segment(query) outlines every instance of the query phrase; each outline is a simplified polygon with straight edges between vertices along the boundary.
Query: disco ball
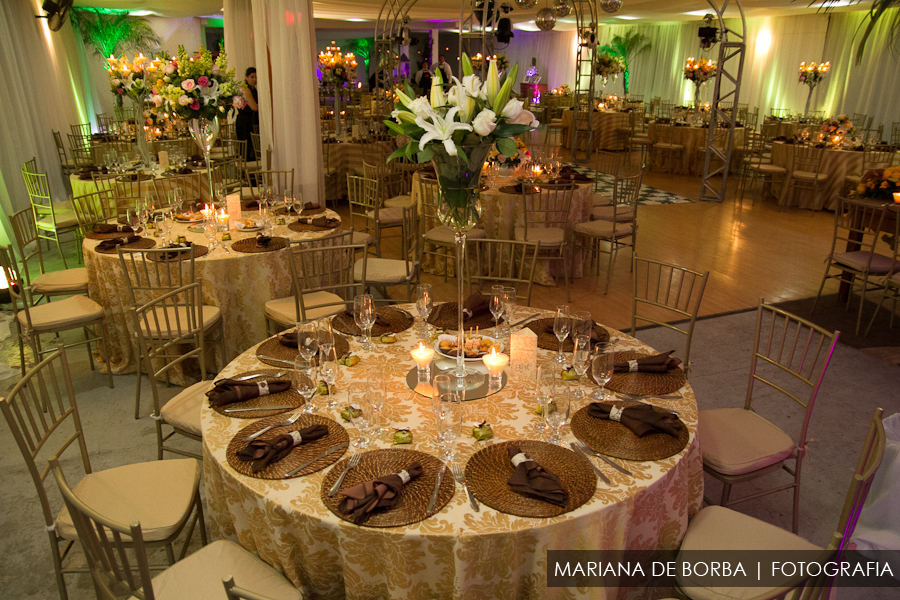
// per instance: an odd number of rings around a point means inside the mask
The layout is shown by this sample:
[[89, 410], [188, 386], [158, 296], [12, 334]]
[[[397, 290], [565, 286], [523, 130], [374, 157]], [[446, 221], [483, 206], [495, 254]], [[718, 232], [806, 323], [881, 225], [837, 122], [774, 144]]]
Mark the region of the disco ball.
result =
[[567, 17], [571, 13], [572, 9], [570, 4], [570, 0], [555, 0], [552, 7], [553, 14], [558, 18], [562, 18]]
[[527, 9], [533, 8], [536, 4], [538, 0], [515, 0], [517, 5], [522, 8]]
[[600, 5], [603, 10], [608, 13], [615, 13], [621, 8], [622, 4], [622, 0], [601, 0]]
[[556, 18], [553, 12], [550, 8], [544, 8], [539, 10], [535, 18], [535, 23], [538, 28], [544, 31], [548, 31], [554, 29], [556, 22]]

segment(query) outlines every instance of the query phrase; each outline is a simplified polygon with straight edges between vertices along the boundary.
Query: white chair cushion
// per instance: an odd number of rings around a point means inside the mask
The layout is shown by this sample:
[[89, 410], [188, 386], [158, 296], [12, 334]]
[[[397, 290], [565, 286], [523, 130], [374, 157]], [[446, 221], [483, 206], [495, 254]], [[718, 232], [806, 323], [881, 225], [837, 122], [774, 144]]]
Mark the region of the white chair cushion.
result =
[[160, 410], [161, 415], [165, 422], [181, 430], [201, 436], [200, 418], [202, 405], [207, 398], [205, 394], [214, 384], [210, 381], [201, 381], [185, 389], [167, 402]]
[[[411, 196], [405, 195], [401, 195], [385, 200], [383, 205], [388, 208], [406, 208], [415, 204]], [[383, 211], [379, 212], [379, 216], [383, 215]]]
[[631, 138], [631, 145], [645, 145], [649, 146], [653, 145], [652, 139], [645, 136], [637, 135]]
[[247, 186], [243, 186], [240, 188], [241, 198], [245, 200], [254, 198], [254, 188]]
[[42, 218], [36, 222], [37, 228], [47, 231], [52, 231], [56, 228], [60, 229], [65, 228], [74, 227], [79, 224], [76, 216], [74, 212], [62, 212], [57, 210], [55, 213], [56, 222], [56, 226], [54, 227], [53, 221], [50, 216]]
[[[439, 226], [428, 231], [424, 236], [426, 241], [442, 244], [455, 244], [455, 235], [453, 229], [448, 226]], [[480, 239], [486, 237], [486, 232], [482, 229], [474, 228], [467, 233], [467, 239]]]
[[[837, 253], [833, 255], [833, 261], [849, 266], [858, 271], [864, 271], [869, 258], [869, 252], [860, 250], [851, 252]], [[869, 272], [873, 274], [885, 275], [889, 273], [900, 271], [900, 258], [897, 263], [892, 263], [892, 258], [881, 254], [875, 253], [872, 257], [871, 263], [869, 267]]]
[[[31, 318], [33, 331], [38, 332], [54, 331], [78, 327], [80, 325], [92, 322], [103, 317], [103, 309], [98, 303], [85, 296], [77, 295], [65, 299], [30, 307], [29, 311]], [[17, 317], [23, 329], [27, 328], [26, 316], [24, 310], [17, 313]]]
[[848, 175], [845, 177], [845, 181], [852, 184], [857, 185], [860, 183], [861, 179], [861, 175], [857, 174], [855, 175]]
[[[236, 585], [273, 600], [302, 600], [301, 593], [279, 572], [252, 553], [233, 542], [226, 540], [217, 540], [189, 555], [153, 578], [152, 583], [154, 596], [159, 600], [223, 600], [225, 596], [222, 580], [233, 576]], [[128, 600], [138, 600], [133, 596]]]
[[551, 246], [559, 246], [565, 242], [565, 230], [554, 227], [530, 227], [526, 236], [524, 227], [517, 227], [515, 230], [515, 240], [531, 242], [539, 242], [542, 247]]
[[[164, 308], [160, 306], [154, 309], [154, 315], [141, 320], [141, 331], [146, 336], [151, 336], [155, 338], [158, 334], [161, 339], [176, 337], [189, 331], [188, 308], [183, 306], [174, 307], [170, 306]], [[209, 305], [203, 305], [202, 312], [203, 321], [202, 326], [203, 331], [207, 331], [218, 322], [221, 316], [220, 308]], [[147, 324], [149, 321], [149, 329]]]
[[668, 143], [657, 142], [653, 147], [664, 150], [684, 150], [685, 147], [683, 145]]
[[782, 167], [776, 165], [763, 163], [764, 164], [755, 164], [749, 165], [749, 169], [757, 171], [761, 173], [768, 174], [786, 174], [786, 169]]
[[71, 268], [65, 270], [47, 273], [41, 275], [32, 280], [32, 284], [33, 292], [37, 294], [58, 293], [79, 293], [86, 292], [88, 287], [88, 277], [86, 268]]
[[[822, 549], [795, 535], [778, 527], [730, 509], [717, 506], [709, 506], [702, 509], [690, 523], [680, 549], [682, 551], [779, 550], [814, 551]], [[686, 576], [680, 571], [676, 578], [678, 586], [688, 594], [692, 600], [728, 600], [752, 598], [766, 593], [766, 587], [729, 587], [717, 588], [707, 587], [695, 577]]]
[[374, 237], [370, 234], [362, 232], [357, 231], [353, 231], [351, 238], [351, 245], [360, 245], [365, 244], [374, 245], [375, 243]]
[[[616, 208], [609, 206], [595, 206], [592, 210], [591, 219], [595, 220], [625, 222], [631, 221], [634, 217], [635, 207], [633, 206], [624, 205]], [[614, 216], [614, 209], [615, 211], [615, 219]]]
[[[396, 284], [408, 281], [407, 272], [407, 261], [396, 259], [368, 258], [366, 266], [366, 283]], [[354, 264], [354, 275], [355, 281], [362, 281], [362, 260], [360, 259]], [[418, 266], [418, 262], [408, 262], [409, 268], [409, 278], [414, 277]]]
[[700, 411], [698, 435], [701, 440], [701, 450], [704, 464], [717, 472], [727, 475], [738, 475], [748, 473], [777, 463], [791, 456], [795, 446], [793, 440], [779, 428], [756, 413], [742, 408], [727, 408], [714, 410]]
[[245, 170], [250, 171], [255, 170], [259, 170], [261, 169], [259, 161], [255, 160], [256, 161], [245, 161], [244, 166]]
[[823, 173], [817, 174], [813, 172], [799, 171], [792, 171], [792, 178], [807, 181], [823, 181], [828, 179], [828, 175]]
[[748, 156], [743, 158], [743, 162], [747, 164], [757, 165], [764, 164], [771, 164], [771, 158], [767, 158], [755, 156]]
[[[200, 462], [194, 459], [178, 459], [131, 464], [86, 475], [73, 489], [76, 496], [92, 509], [113, 521], [127, 524], [140, 522], [145, 540], [154, 541], [166, 539], [175, 533], [188, 517], [198, 487], [200, 476]], [[55, 522], [57, 533], [65, 539], [77, 539], [77, 534], [67, 508], [63, 508]]]
[[[402, 225], [403, 207], [390, 207], [388, 208], [383, 208], [378, 211], [378, 221], [382, 227], [387, 226]], [[370, 219], [375, 219], [375, 210], [371, 210], [366, 212], [366, 217]]]
[[612, 205], [612, 199], [611, 197], [595, 193], [592, 196], [592, 207], [604, 206], [608, 206]]
[[632, 225], [615, 223], [604, 220], [597, 220], [588, 222], [576, 224], [574, 228], [576, 233], [593, 237], [609, 238], [614, 237], [623, 237], [632, 234]]
[[[346, 302], [339, 296], [325, 290], [303, 294], [304, 306], [314, 306], [306, 309], [306, 319], [319, 319], [335, 315], [342, 311], [346, 308]], [[291, 326], [301, 319], [296, 310], [294, 296], [272, 300], [265, 304], [266, 315], [277, 322]]]

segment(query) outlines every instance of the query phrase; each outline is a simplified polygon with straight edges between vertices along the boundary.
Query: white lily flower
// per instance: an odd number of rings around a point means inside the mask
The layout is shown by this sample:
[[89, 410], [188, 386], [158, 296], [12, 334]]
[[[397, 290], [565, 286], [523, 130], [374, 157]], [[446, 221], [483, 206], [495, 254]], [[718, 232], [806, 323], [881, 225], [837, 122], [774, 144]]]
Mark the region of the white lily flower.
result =
[[474, 98], [478, 98], [480, 96], [482, 89], [482, 84], [480, 78], [473, 74], [474, 75], [463, 76], [462, 83], [463, 87], [468, 95]]
[[476, 108], [475, 97], [469, 94], [464, 85], [456, 77], [452, 77], [454, 84], [450, 91], [448, 96], [451, 106], [460, 106], [460, 121], [467, 123], [471, 122]]
[[435, 113], [430, 117], [433, 123], [430, 123], [421, 117], [416, 118], [415, 123], [426, 132], [419, 141], [419, 150], [422, 151], [427, 143], [433, 140], [442, 141], [449, 156], [457, 156], [457, 148], [452, 139], [452, 135], [457, 131], [472, 131], [472, 125], [465, 123], [455, 122], [454, 117], [460, 109], [457, 107], [452, 107], [444, 118]]
[[393, 118], [397, 121], [404, 122], [410, 124], [415, 124], [416, 115], [406, 110], [393, 110], [391, 113], [392, 118]]
[[492, 111], [486, 108], [481, 110], [474, 120], [473, 123], [474, 132], [482, 136], [487, 136], [496, 128], [496, 114]]
[[492, 106], [496, 97], [499, 92], [501, 87], [499, 79], [499, 74], [495, 60], [491, 60], [485, 84], [482, 89], [482, 97], [487, 100], [488, 104]]
[[447, 97], [443, 91], [442, 84], [443, 82], [439, 70], [436, 70], [435, 74], [432, 80], [431, 95], [431, 105], [433, 109], [448, 105]]

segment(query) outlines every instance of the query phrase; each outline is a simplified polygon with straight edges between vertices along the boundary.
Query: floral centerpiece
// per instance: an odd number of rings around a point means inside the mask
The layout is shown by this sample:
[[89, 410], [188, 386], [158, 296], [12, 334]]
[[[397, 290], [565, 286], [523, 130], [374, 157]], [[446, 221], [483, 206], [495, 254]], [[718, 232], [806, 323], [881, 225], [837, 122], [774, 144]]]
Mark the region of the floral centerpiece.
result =
[[849, 195], [853, 197], [867, 198], [881, 200], [893, 200], [893, 193], [900, 193], [900, 166], [895, 166], [884, 169], [878, 169], [866, 172], [862, 177], [860, 183]]
[[[322, 74], [321, 83], [328, 86], [342, 87], [354, 81], [356, 77], [356, 72], [357, 62], [353, 53], [343, 54], [340, 47], [332, 45], [327, 47], [325, 52], [319, 52], [318, 61], [318, 65]], [[333, 40], [331, 44], [336, 44]]]
[[[464, 347], [463, 332], [463, 271], [466, 234], [480, 218], [480, 175], [486, 159], [493, 145], [502, 155], [513, 156], [518, 152], [514, 138], [537, 127], [538, 123], [531, 112], [524, 109], [522, 101], [511, 97], [512, 87], [518, 74], [518, 64], [514, 65], [504, 77], [500, 77], [497, 61], [491, 60], [484, 83], [474, 73], [471, 59], [463, 53], [462, 70], [464, 75], [461, 81], [454, 76], [448, 93], [444, 93], [441, 72], [435, 72], [429, 97], [418, 97], [407, 80], [404, 88], [394, 90], [397, 98], [391, 120], [385, 120], [386, 125], [393, 133], [407, 137], [411, 141], [395, 151], [387, 161], [403, 156], [421, 163], [432, 161], [439, 182], [440, 192], [439, 216], [444, 225], [451, 227], [455, 234], [457, 255], [458, 303], [458, 347]], [[456, 372], [459, 377], [466, 374], [464, 356], [460, 352]]]
[[[505, 69], [509, 68], [510, 62], [504, 53], [500, 55], [495, 55], [488, 59], [496, 61], [498, 70], [502, 73]], [[484, 59], [480, 53], [478, 53], [470, 59], [474, 70], [481, 70]]]
[[825, 121], [821, 126], [821, 131], [828, 135], [833, 135], [839, 133], [846, 135], [855, 131], [855, 127], [850, 118], [845, 115], [841, 115]]
[[552, 91], [553, 94], [562, 96], [569, 95], [571, 92], [569, 86], [566, 84], [561, 84], [559, 87]]
[[126, 95], [133, 99], [142, 99], [151, 94], [152, 86], [151, 77], [156, 73], [161, 61], [156, 57], [148, 64], [149, 59], [140, 54], [130, 63], [124, 55], [117, 59], [111, 55], [107, 60], [106, 68], [111, 91], [119, 97]]
[[515, 168], [521, 164], [523, 158], [531, 155], [526, 145], [519, 136], [514, 139], [516, 149], [516, 153], [510, 156], [500, 153], [496, 148], [492, 149], [489, 157], [489, 161], [494, 162], [502, 166]]
[[801, 62], [799, 73], [798, 82], [807, 85], [809, 88], [808, 96], [805, 109], [804, 116], [808, 114], [812, 94], [814, 89], [820, 81], [824, 79], [830, 67], [830, 62], [826, 62], [818, 64], [814, 62], [807, 63]]
[[694, 82], [695, 88], [695, 99], [694, 104], [695, 110], [699, 110], [700, 100], [700, 92], [702, 85], [715, 76], [717, 69], [714, 61], [706, 59], [695, 60], [694, 57], [689, 57], [686, 62], [684, 70], [684, 79]]
[[625, 72], [625, 62], [623, 58], [609, 54], [597, 54], [594, 64], [595, 74], [603, 77], [604, 85], [607, 83], [609, 77], [613, 77], [614, 82], [619, 73]]

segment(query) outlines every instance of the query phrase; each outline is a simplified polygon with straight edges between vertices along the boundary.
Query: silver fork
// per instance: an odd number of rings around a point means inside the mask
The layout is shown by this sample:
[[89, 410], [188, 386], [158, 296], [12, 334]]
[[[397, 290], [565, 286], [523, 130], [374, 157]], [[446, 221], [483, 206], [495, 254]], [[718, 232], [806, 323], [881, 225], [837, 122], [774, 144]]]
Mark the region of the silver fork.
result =
[[478, 503], [467, 486], [466, 483], [465, 477], [459, 464], [453, 462], [451, 469], [455, 480], [462, 485], [467, 495], [470, 505], [475, 512], [480, 512], [480, 508]]
[[333, 486], [329, 489], [328, 494], [329, 497], [333, 497], [338, 492], [345, 477], [349, 470], [356, 467], [360, 461], [362, 453], [358, 452], [351, 457], [347, 465]]
[[242, 439], [242, 441], [247, 442], [252, 441], [273, 428], [286, 427], [291, 425], [295, 422], [302, 416], [301, 412], [292, 414], [289, 418], [282, 422], [267, 426], [261, 430]]
[[245, 381], [256, 378], [261, 377], [267, 376], [276, 377], [280, 377], [284, 374], [280, 372], [275, 374], [261, 373], [253, 375], [249, 375], [234, 379], [233, 381]]

